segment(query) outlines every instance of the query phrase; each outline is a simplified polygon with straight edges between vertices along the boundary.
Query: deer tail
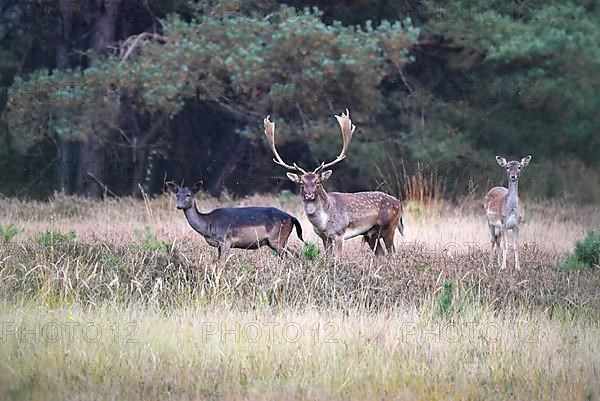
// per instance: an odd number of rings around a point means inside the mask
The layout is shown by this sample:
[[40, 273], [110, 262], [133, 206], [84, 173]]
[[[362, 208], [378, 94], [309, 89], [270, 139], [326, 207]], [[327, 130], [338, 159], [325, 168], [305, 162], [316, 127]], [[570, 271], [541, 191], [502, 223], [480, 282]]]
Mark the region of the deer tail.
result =
[[404, 236], [404, 226], [403, 217], [401, 216], [397, 227], [401, 235]]
[[302, 228], [299, 221], [295, 218], [295, 217], [291, 216], [292, 221], [294, 226], [295, 226], [297, 235], [302, 242], [304, 242], [304, 240], [302, 236]]

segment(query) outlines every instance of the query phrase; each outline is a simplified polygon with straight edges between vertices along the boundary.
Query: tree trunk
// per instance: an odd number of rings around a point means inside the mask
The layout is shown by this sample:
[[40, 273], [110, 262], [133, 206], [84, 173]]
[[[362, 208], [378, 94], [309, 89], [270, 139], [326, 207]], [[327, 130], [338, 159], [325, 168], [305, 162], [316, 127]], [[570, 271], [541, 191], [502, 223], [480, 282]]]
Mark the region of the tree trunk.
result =
[[[92, 197], [100, 197], [103, 191], [103, 189], [98, 181], [103, 182], [105, 158], [103, 146], [95, 135], [91, 135], [84, 142], [80, 143], [79, 152], [79, 164], [77, 184], [79, 193]], [[121, 0], [96, 0], [95, 20], [94, 29], [91, 41], [91, 48], [100, 53], [106, 51], [107, 47], [114, 42], [118, 15]], [[102, 133], [107, 129], [102, 122], [98, 122], [96, 127], [94, 127], [94, 132]]]
[[[158, 118], [147, 130], [143, 130], [136, 128], [137, 145], [134, 151], [133, 170], [133, 177], [131, 191], [132, 194], [137, 193], [140, 184], [146, 191], [146, 175], [145, 174], [147, 166], [149, 146], [156, 142], [156, 141], [160, 136], [161, 130], [165, 123], [167, 123], [169, 115], [167, 112], [163, 112]], [[137, 116], [132, 117], [137, 119]]]
[[144, 188], [144, 177], [146, 161], [147, 157], [147, 153], [146, 149], [137, 149], [135, 152], [135, 159], [133, 165], [133, 172], [132, 179], [131, 194], [135, 194], [138, 193], [139, 187], [140, 184]]
[[[69, 45], [72, 33], [72, 2], [68, 0], [60, 0], [58, 2], [62, 18], [61, 35], [57, 48], [55, 62], [56, 69], [63, 71], [70, 68], [70, 62], [68, 57]], [[71, 141], [61, 137], [57, 137], [58, 147], [59, 164], [55, 182], [56, 189], [65, 193], [70, 193], [70, 171], [72, 164], [72, 150]]]
[[93, 139], [89, 138], [88, 140], [80, 143], [79, 150], [79, 164], [77, 184], [80, 194], [90, 197], [99, 198], [102, 194], [104, 190], [97, 181], [102, 181], [105, 161], [103, 149], [96, 145], [96, 138]]
[[97, 16], [91, 45], [93, 49], [99, 52], [103, 52], [108, 46], [114, 42], [118, 16], [121, 0], [96, 0], [97, 7]]

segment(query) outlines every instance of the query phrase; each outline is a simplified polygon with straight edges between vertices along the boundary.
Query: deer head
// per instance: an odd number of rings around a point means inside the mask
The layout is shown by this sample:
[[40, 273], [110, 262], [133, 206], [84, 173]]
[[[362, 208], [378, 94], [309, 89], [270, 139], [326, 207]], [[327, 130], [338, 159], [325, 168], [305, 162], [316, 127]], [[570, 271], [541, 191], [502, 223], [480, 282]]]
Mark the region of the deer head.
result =
[[291, 171], [286, 174], [291, 181], [301, 185], [301, 194], [303, 201], [308, 202], [314, 201], [323, 190], [322, 183], [331, 177], [332, 170], [325, 170], [345, 159], [348, 147], [352, 138], [355, 127], [352, 123], [349, 116], [349, 112], [346, 108], [346, 112], [335, 116], [341, 128], [343, 139], [343, 146], [339, 155], [332, 161], [327, 163], [323, 162], [313, 171], [306, 171], [295, 163], [292, 166], [284, 162], [276, 150], [274, 133], [275, 131], [275, 124], [270, 121], [270, 115], [264, 119], [264, 124], [265, 134], [270, 147], [275, 157], [273, 161]]
[[507, 162], [505, 158], [498, 156], [496, 156], [497, 163], [502, 167], [506, 168], [508, 178], [510, 182], [517, 182], [522, 168], [528, 165], [532, 157], [533, 156], [529, 155], [522, 158], [520, 162], [518, 161], [511, 161]]
[[180, 187], [173, 182], [167, 182], [166, 185], [168, 190], [176, 195], [176, 205], [177, 209], [184, 210], [191, 208], [194, 204], [194, 197], [196, 193], [201, 189], [202, 181], [198, 181], [191, 187]]

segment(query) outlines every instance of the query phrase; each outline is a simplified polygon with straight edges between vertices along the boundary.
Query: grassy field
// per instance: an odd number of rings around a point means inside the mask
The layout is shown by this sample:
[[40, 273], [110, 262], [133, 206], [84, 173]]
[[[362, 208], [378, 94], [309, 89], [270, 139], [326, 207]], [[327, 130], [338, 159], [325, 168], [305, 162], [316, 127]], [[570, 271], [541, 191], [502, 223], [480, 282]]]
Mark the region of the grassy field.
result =
[[[343, 262], [335, 266], [291, 236], [291, 248], [301, 256], [281, 260], [266, 248], [258, 251], [234, 251], [225, 266], [215, 265], [216, 251], [191, 229], [168, 195], [147, 201], [126, 199], [97, 202], [58, 195], [50, 202], [44, 203], [0, 199], [0, 224], [24, 229], [0, 246], [0, 399], [15, 400], [313, 399], [452, 400], [508, 399], [539, 400], [600, 400], [600, 273], [597, 268], [579, 270], [561, 267], [562, 261], [589, 229], [600, 228], [600, 207], [576, 207], [565, 202], [528, 203], [520, 237], [521, 270], [500, 269], [490, 261], [488, 231], [480, 201], [466, 200], [457, 204], [407, 204], [405, 217], [406, 237], [396, 237], [397, 253], [376, 259], [358, 239], [345, 242]], [[320, 247], [296, 197], [256, 197], [234, 201], [219, 201], [199, 196], [199, 208], [204, 211], [223, 205], [275, 205], [299, 217], [307, 239]]]

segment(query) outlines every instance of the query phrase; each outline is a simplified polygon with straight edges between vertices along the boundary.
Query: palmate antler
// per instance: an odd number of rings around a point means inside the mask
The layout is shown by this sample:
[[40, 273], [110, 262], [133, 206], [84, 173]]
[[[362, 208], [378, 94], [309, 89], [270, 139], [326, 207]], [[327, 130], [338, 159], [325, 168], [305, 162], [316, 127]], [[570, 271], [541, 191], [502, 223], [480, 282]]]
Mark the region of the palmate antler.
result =
[[350, 118], [348, 109], [346, 109], [346, 114], [342, 113], [341, 115], [335, 115], [341, 129], [343, 138], [343, 147], [341, 153], [332, 161], [328, 163], [323, 163], [313, 171], [317, 173], [336, 164], [341, 161], [345, 159], [348, 148], [352, 138], [353, 133], [356, 127], [352, 123]]
[[276, 149], [275, 142], [274, 134], [275, 128], [275, 124], [270, 121], [270, 115], [264, 119], [263, 124], [264, 122], [265, 135], [272, 151], [275, 157], [273, 160], [275, 163], [284, 167], [289, 170], [301, 172], [303, 175], [307, 172], [295, 163], [293, 165], [289, 165], [282, 160]]

